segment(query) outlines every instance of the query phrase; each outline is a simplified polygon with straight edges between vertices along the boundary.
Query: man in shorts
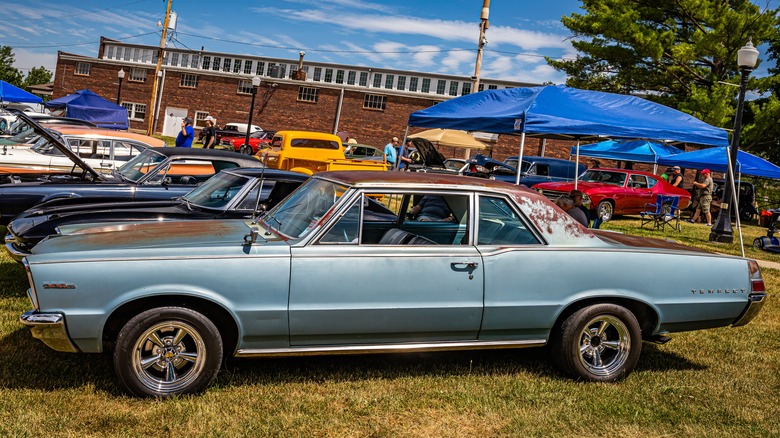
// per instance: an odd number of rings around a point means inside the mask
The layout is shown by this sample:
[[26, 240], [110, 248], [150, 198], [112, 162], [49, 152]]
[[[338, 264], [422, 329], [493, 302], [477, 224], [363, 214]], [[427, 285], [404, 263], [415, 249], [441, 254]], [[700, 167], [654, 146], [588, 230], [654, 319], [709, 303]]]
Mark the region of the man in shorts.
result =
[[711, 177], [711, 173], [709, 169], [703, 169], [701, 173], [703, 180], [702, 182], [693, 182], [693, 186], [698, 189], [699, 197], [699, 203], [693, 217], [687, 222], [696, 222], [700, 215], [702, 213], [707, 220], [707, 226], [712, 226], [710, 207], [711, 206], [713, 189], [713, 181]]

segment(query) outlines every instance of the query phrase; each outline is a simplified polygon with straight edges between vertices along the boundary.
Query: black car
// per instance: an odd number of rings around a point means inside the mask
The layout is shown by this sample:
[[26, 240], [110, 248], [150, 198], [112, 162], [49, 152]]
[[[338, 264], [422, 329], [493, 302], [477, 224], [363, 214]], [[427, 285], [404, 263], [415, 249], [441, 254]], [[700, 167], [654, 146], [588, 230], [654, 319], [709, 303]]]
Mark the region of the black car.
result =
[[[747, 221], [752, 219], [755, 215], [759, 213], [755, 205], [755, 188], [752, 183], [744, 181], [740, 181], [738, 185], [739, 189], [738, 198], [738, 209], [741, 221]], [[722, 200], [724, 190], [725, 180], [714, 180], [713, 200]], [[712, 208], [714, 221], [719, 211], [718, 204], [713, 203]], [[733, 208], [730, 212], [732, 217], [735, 217]]]
[[46, 237], [57, 233], [68, 234], [76, 230], [98, 226], [111, 227], [123, 224], [147, 221], [190, 220], [249, 218], [275, 205], [307, 180], [309, 176], [299, 173], [265, 168], [236, 168], [221, 172], [180, 198], [164, 201], [108, 203], [95, 203], [59, 206], [39, 205], [17, 216], [8, 226], [8, 234], [5, 239], [6, 248], [13, 258], [20, 262], [39, 241]]
[[257, 159], [233, 152], [184, 148], [148, 148], [118, 169], [113, 170], [110, 174], [102, 174], [95, 171], [76, 156], [74, 160], [74, 169], [70, 174], [50, 176], [38, 181], [0, 185], [0, 225], [5, 225], [18, 214], [40, 203], [61, 204], [97, 202], [168, 200], [182, 196], [193, 189], [198, 184], [222, 170], [243, 167], [257, 167], [262, 165]]

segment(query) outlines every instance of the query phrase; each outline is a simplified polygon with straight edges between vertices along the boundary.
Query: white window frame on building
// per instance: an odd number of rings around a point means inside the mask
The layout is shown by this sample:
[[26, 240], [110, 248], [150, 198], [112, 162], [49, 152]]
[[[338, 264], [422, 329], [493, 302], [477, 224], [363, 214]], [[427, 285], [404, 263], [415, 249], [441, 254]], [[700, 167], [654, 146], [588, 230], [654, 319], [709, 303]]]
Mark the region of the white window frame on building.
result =
[[205, 128], [205, 118], [209, 115], [209, 111], [197, 111], [196, 109], [194, 117], [194, 126], [200, 128]]
[[202, 69], [207, 70], [209, 70], [211, 65], [211, 56], [203, 56], [203, 60]]
[[314, 103], [318, 102], [318, 89], [313, 87], [307, 87], [301, 86], [299, 88], [297, 100], [301, 102], [309, 102]]
[[381, 88], [382, 82], [382, 74], [380, 73], [375, 73], [374, 76], [373, 81], [372, 88]]
[[252, 74], [253, 62], [252, 60], [246, 60], [244, 64], [244, 70], [243, 68], [244, 74]]
[[263, 61], [259, 61], [257, 62], [256, 75], [258, 76], [262, 76], [264, 75], [265, 67], [265, 62]]
[[320, 82], [322, 78], [322, 68], [320, 67], [315, 67], [314, 69], [314, 73], [312, 79], [312, 80], [316, 82]]
[[397, 90], [405, 90], [406, 88], [406, 81], [407, 77], [403, 75], [399, 75], [397, 80], [396, 87]]
[[213, 57], [212, 70], [213, 71], [219, 71], [221, 68], [222, 58], [220, 57]]
[[350, 85], [355, 85], [356, 79], [357, 76], [355, 71], [348, 71], [347, 76], [347, 84]]
[[437, 82], [436, 90], [436, 94], [440, 95], [444, 95], [446, 91], [446, 83], [447, 81], [442, 79], [438, 79]]
[[424, 93], [430, 93], [431, 78], [424, 78], [422, 79], [421, 92]]
[[327, 68], [325, 69], [324, 82], [329, 83], [333, 81], [333, 69], [331, 68]]
[[394, 79], [395, 81], [395, 75], [391, 74], [386, 74], [385, 77], [385, 89], [393, 89]]
[[75, 67], [74, 72], [75, 75], [86, 76], [90, 76], [91, 72], [91, 63], [85, 62], [77, 62]]
[[359, 83], [358, 81], [359, 86], [366, 87], [368, 86], [368, 81], [369, 73], [367, 72], [360, 72], [359, 79]]
[[363, 108], [366, 109], [383, 111], [386, 109], [387, 97], [386, 95], [382, 95], [372, 94], [366, 93], [364, 99]]
[[147, 75], [147, 70], [142, 68], [132, 68], [130, 72], [130, 74], [128, 80], [134, 82], [141, 82], [141, 83], [145, 82]]
[[199, 79], [197, 74], [183, 73], [181, 77], [180, 84], [179, 86], [185, 88], [197, 88]]
[[251, 94], [252, 92], [253, 86], [251, 80], [247, 79], [242, 79], [238, 81], [237, 95], [238, 94]]
[[410, 77], [409, 84], [409, 91], [413, 92], [417, 92], [419, 79], [418, 77]]
[[179, 64], [179, 53], [177, 52], [173, 52], [171, 53], [170, 64], [172, 66], [178, 66]]
[[457, 96], [458, 94], [459, 82], [457, 81], [450, 81], [449, 91], [449, 95], [452, 96]]
[[[125, 102], [121, 102], [121, 106], [127, 109], [129, 119], [137, 121], [143, 121], [147, 113], [147, 106], [145, 103]], [[138, 117], [140, 113], [142, 116]]]

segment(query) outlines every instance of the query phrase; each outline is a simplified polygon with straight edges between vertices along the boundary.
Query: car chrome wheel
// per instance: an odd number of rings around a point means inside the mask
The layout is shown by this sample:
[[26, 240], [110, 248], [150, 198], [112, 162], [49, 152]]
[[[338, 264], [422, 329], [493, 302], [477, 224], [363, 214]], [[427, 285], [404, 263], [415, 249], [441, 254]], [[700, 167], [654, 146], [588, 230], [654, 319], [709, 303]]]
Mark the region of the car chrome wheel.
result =
[[245, 144], [240, 147], [240, 152], [248, 155], [252, 155], [253, 151], [251, 147]]
[[608, 201], [601, 201], [597, 207], [597, 217], [602, 219], [602, 221], [608, 221], [612, 218], [614, 209], [612, 204]]
[[606, 376], [611, 375], [622, 369], [628, 359], [630, 353], [631, 337], [628, 329], [624, 323], [617, 318], [607, 315], [601, 315], [589, 321], [581, 332], [579, 348], [580, 352], [579, 360], [583, 367], [589, 372], [597, 376]]
[[200, 375], [204, 368], [207, 354], [203, 338], [193, 326], [181, 321], [165, 321], [152, 326], [139, 337], [133, 348], [132, 363], [132, 368], [138, 381], [151, 390], [161, 393], [175, 393], [188, 386]]

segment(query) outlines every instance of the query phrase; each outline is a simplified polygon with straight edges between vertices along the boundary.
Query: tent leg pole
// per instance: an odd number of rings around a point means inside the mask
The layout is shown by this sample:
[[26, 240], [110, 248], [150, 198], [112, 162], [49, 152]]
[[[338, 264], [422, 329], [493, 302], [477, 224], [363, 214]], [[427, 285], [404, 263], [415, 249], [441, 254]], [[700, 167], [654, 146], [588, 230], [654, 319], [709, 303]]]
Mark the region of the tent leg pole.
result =
[[[410, 125], [407, 125], [405, 131], [405, 132], [401, 146], [399, 150], [400, 152], [398, 157], [396, 157], [396, 169], [400, 169], [400, 164], [401, 160], [400, 158], [405, 152], [406, 144], [408, 136], [409, 126]], [[408, 169], [408, 164], [407, 166], [407, 171]]]
[[546, 138], [543, 138], [542, 140], [541, 147], [540, 156], [544, 157], [546, 152]]
[[578, 172], [579, 166], [579, 158], [580, 156], [579, 151], [580, 145], [580, 141], [581, 140], [577, 139], [576, 149], [575, 170], [575, 181], [574, 189], [577, 190], [578, 186], [578, 178], [579, 176], [577, 170]]
[[523, 157], [525, 140], [525, 135], [524, 131], [521, 135], [521, 139], [518, 158], [518, 162], [516, 176], [516, 185], [520, 184], [521, 173]]

